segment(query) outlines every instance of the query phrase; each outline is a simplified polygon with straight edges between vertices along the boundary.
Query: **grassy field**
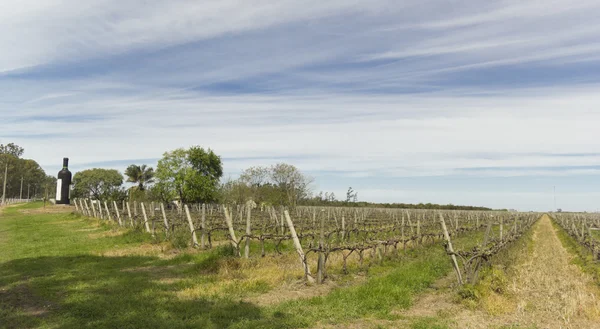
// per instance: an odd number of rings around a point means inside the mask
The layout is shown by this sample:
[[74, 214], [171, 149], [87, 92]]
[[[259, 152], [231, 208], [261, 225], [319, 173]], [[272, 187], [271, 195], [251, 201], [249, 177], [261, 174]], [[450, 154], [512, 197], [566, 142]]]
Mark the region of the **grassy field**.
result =
[[[70, 213], [61, 212], [54, 208], [42, 209], [42, 204], [28, 204], [23, 206], [6, 208], [0, 216], [0, 328], [293, 328], [323, 326], [363, 319], [393, 319], [393, 309], [409, 308], [414, 296], [451, 271], [450, 261], [440, 245], [418, 247], [398, 257], [370, 267], [366, 272], [335, 276], [335, 281], [324, 286], [308, 287], [302, 283], [296, 254], [288, 253], [247, 260], [239, 259], [225, 246], [208, 251], [178, 250], [143, 233], [124, 230]], [[473, 234], [457, 239], [456, 243], [471, 244], [477, 241]], [[427, 319], [418, 319], [407, 324], [407, 328], [422, 328]]]

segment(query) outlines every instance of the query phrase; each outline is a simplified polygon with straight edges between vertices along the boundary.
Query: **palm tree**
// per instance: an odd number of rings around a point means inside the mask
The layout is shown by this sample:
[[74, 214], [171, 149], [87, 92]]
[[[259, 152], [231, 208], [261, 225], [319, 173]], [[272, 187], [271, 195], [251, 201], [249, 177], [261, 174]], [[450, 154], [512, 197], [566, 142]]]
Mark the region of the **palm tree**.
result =
[[137, 166], [139, 165], [131, 165], [125, 170], [125, 175], [128, 177], [127, 182], [135, 183], [138, 184], [137, 189], [141, 191], [145, 190], [147, 184], [150, 184], [154, 182], [154, 169], [145, 165]]

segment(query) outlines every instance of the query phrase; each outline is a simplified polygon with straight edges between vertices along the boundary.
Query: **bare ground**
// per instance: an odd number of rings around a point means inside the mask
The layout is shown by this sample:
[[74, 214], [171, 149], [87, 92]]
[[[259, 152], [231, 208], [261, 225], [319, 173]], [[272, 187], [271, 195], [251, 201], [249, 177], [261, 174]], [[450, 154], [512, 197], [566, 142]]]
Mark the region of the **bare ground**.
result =
[[25, 209], [20, 211], [21, 213], [28, 214], [53, 214], [66, 213], [70, 213], [75, 211], [75, 207], [66, 205], [53, 205], [49, 204], [45, 206], [46, 207], [31, 209]]
[[600, 291], [589, 276], [585, 274], [571, 262], [572, 257], [562, 245], [550, 221], [549, 217], [545, 215], [535, 224], [532, 239], [532, 245], [529, 251], [524, 250], [514, 266], [507, 293], [502, 295], [492, 294], [484, 299], [479, 307], [471, 309], [456, 302], [455, 293], [450, 289], [434, 289], [420, 298], [411, 309], [399, 313], [407, 317], [437, 317], [446, 319], [453, 328], [475, 329], [494, 328], [542, 328], [546, 329], [589, 328], [600, 328]]

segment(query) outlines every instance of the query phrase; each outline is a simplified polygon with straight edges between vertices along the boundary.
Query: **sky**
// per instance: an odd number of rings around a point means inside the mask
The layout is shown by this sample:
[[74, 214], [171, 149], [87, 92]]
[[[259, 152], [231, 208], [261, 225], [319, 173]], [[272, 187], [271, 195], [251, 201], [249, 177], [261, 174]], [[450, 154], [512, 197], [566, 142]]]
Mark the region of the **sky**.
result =
[[234, 178], [246, 167], [288, 162], [314, 178], [313, 191], [333, 191], [341, 199], [351, 185], [361, 201], [459, 204], [544, 211], [557, 207], [565, 210], [598, 211], [600, 207], [600, 1], [493, 1], [277, 0], [164, 1], [112, 0], [1, 0], [0, 13], [0, 143], [15, 142], [26, 149], [26, 157], [36, 159], [52, 175], [60, 169], [63, 157], [70, 157], [72, 171], [98, 167], [123, 170], [131, 163], [154, 165], [166, 150], [197, 145], [212, 149], [223, 158], [225, 176]]

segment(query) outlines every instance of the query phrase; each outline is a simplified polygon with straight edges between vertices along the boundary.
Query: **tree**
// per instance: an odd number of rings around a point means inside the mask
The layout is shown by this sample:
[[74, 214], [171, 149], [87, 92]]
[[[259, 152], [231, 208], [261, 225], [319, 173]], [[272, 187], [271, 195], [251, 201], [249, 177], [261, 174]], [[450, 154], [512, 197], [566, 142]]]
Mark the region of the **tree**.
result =
[[77, 172], [73, 178], [73, 196], [86, 198], [91, 197], [98, 200], [115, 201], [120, 201], [126, 198], [126, 192], [122, 186], [124, 177], [123, 175], [116, 170], [112, 169], [105, 169], [95, 168]]
[[348, 203], [352, 202], [356, 202], [357, 200], [357, 192], [356, 192], [351, 188], [353, 187], [349, 187], [346, 196], [346, 202]]
[[20, 158], [24, 153], [24, 148], [21, 147], [13, 143], [9, 143], [5, 145], [4, 144], [0, 144], [0, 154], [6, 154], [11, 155], [16, 158]]
[[132, 164], [125, 170], [125, 174], [127, 177], [127, 182], [133, 183], [137, 184], [137, 189], [140, 191], [145, 191], [148, 184], [152, 184], [154, 181], [154, 169], [145, 165], [137, 166], [139, 165]]
[[42, 187], [41, 185], [42, 198], [46, 201], [54, 195], [57, 189], [57, 177], [49, 175], [48, 174], [44, 180]]
[[271, 175], [270, 168], [266, 167], [257, 166], [255, 167], [251, 167], [243, 171], [239, 178], [235, 183], [236, 190], [238, 198], [243, 198], [243, 200], [237, 200], [240, 204], [245, 202], [250, 199], [258, 203], [266, 203], [271, 204], [276, 200], [271, 200], [272, 194], [272, 186], [270, 178]]
[[249, 168], [243, 171], [238, 179], [232, 182], [228, 182], [222, 186], [222, 196], [224, 200], [235, 200], [236, 203], [244, 203], [250, 199], [259, 204], [284, 205], [293, 207], [297, 205], [299, 201], [310, 197], [310, 186], [312, 179], [299, 171], [295, 166], [283, 163], [280, 163], [269, 167], [258, 166]]
[[334, 192], [331, 192], [328, 197], [327, 200], [329, 202], [336, 202], [337, 200]]
[[147, 197], [152, 200], [156, 200], [161, 202], [164, 203], [168, 203], [173, 200], [172, 195], [171, 197], [172, 193], [168, 190], [167, 190], [165, 185], [163, 184], [157, 183], [159, 184], [155, 184], [148, 189], [147, 193]]
[[259, 166], [251, 167], [244, 170], [240, 176], [239, 181], [249, 186], [258, 187], [262, 186], [269, 183], [270, 176], [270, 172], [269, 168]]
[[[28, 197], [34, 198], [41, 194], [42, 196], [46, 173], [35, 160], [20, 158], [24, 153], [24, 149], [13, 143], [7, 144], [0, 144], [0, 192], [3, 192], [4, 182], [4, 175], [7, 171], [6, 188], [5, 197], [11, 198]], [[23, 185], [23, 193], [20, 192]]]
[[212, 202], [217, 201], [219, 181], [223, 174], [221, 158], [210, 149], [206, 150], [198, 146], [194, 146], [189, 149], [180, 148], [169, 152], [166, 152], [161, 160], [159, 160], [156, 172], [157, 184], [157, 189], [163, 192], [169, 200], [178, 199], [185, 203], [194, 202]]
[[286, 198], [283, 203], [289, 206], [296, 206], [297, 202], [302, 199], [310, 197], [310, 185], [313, 179], [302, 174], [295, 166], [283, 163], [279, 163], [271, 167], [271, 178], [275, 186], [279, 188]]
[[253, 197], [253, 189], [249, 186], [244, 183], [239, 179], [236, 180], [228, 179], [219, 187], [219, 198], [220, 202], [227, 204], [244, 204], [247, 200], [252, 199], [256, 201], [257, 199]]

